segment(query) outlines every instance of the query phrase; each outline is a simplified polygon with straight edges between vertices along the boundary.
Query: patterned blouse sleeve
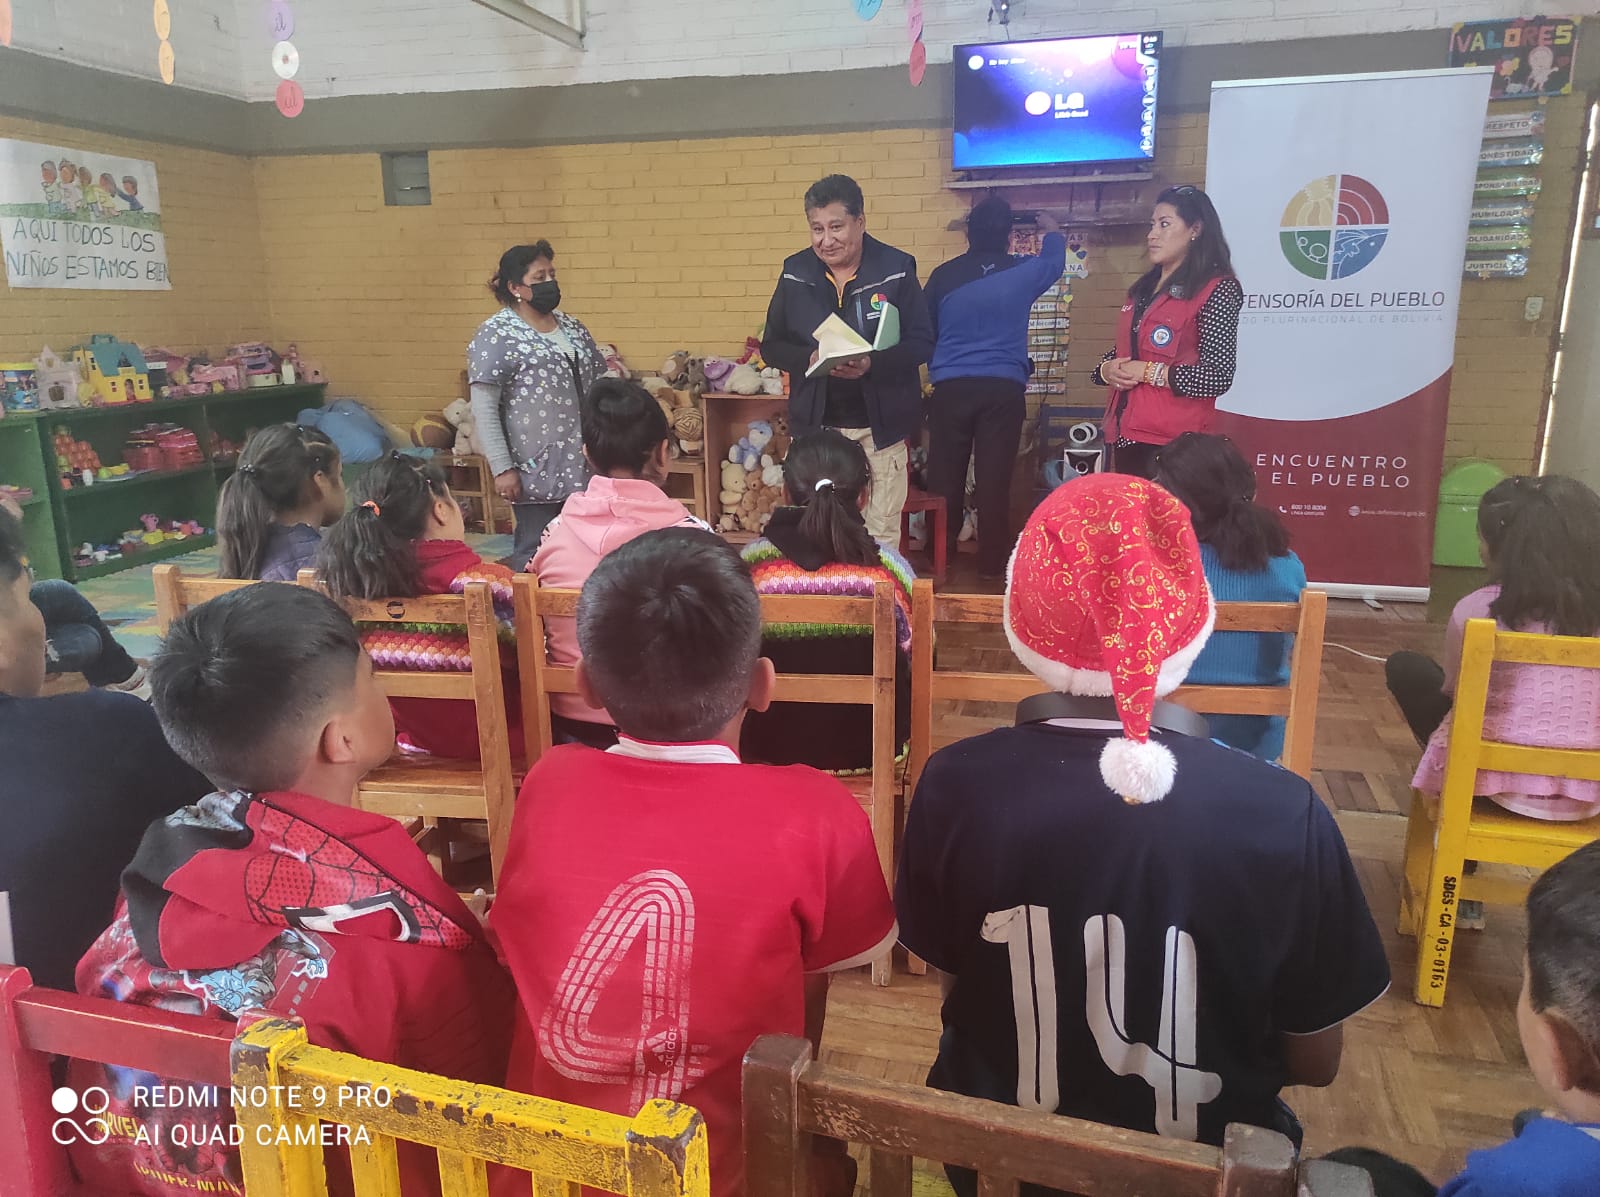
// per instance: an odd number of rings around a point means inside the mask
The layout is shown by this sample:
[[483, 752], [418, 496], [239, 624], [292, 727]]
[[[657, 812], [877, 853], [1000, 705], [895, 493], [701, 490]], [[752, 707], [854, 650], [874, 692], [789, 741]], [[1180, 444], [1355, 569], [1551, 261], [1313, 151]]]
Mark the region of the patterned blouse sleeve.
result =
[[1184, 397], [1215, 398], [1225, 394], [1232, 386], [1236, 364], [1238, 322], [1243, 304], [1242, 287], [1236, 279], [1226, 278], [1218, 285], [1202, 307], [1197, 317], [1200, 361], [1196, 364], [1173, 366], [1169, 385], [1175, 394]]
[[1093, 385], [1104, 386], [1109, 385], [1101, 373], [1101, 368], [1115, 357], [1116, 351], [1114, 347], [1105, 351], [1099, 362], [1091, 373], [1090, 377]]
[[492, 319], [480, 327], [467, 350], [469, 381], [503, 387], [512, 381], [517, 373], [519, 365], [514, 349], [515, 345], [512, 337], [502, 335]]

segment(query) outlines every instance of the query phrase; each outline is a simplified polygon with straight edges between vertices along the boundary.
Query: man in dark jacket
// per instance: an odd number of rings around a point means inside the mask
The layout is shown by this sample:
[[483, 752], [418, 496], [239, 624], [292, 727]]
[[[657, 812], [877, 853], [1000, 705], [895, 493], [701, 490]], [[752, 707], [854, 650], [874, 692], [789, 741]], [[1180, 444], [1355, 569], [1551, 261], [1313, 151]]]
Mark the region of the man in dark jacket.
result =
[[[866, 235], [863, 194], [853, 178], [830, 174], [805, 193], [804, 206], [811, 233], [811, 248], [786, 259], [769, 307], [762, 346], [764, 360], [791, 375], [790, 424], [795, 437], [830, 426], [861, 443], [868, 453], [873, 485], [865, 514], [870, 533], [881, 542], [896, 543], [907, 490], [907, 439], [920, 433], [922, 413], [919, 367], [932, 356], [933, 332], [914, 257]], [[885, 302], [898, 309], [901, 335], [897, 345], [843, 363], [827, 375], [808, 379], [805, 372], [818, 358], [815, 330], [829, 315], [837, 315], [869, 342], [874, 341]]]

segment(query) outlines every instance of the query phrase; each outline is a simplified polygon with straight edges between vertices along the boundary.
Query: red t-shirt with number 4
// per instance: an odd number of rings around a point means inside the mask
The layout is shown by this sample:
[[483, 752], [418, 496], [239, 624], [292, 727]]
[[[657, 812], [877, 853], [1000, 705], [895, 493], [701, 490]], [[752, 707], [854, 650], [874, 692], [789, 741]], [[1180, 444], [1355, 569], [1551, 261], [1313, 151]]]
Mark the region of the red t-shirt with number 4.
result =
[[708, 1127], [713, 1193], [724, 1197], [743, 1192], [740, 1062], [754, 1039], [766, 1033], [804, 1034], [804, 975], [866, 964], [895, 941], [895, 916], [864, 812], [840, 782], [809, 768], [744, 765], [722, 744], [652, 745], [625, 738], [608, 752], [577, 746], [556, 747], [530, 771], [520, 796], [489, 929], [516, 981], [520, 1010], [506, 1082], [513, 1089], [631, 1116], [650, 1098], [677, 1100], [701, 1110]]

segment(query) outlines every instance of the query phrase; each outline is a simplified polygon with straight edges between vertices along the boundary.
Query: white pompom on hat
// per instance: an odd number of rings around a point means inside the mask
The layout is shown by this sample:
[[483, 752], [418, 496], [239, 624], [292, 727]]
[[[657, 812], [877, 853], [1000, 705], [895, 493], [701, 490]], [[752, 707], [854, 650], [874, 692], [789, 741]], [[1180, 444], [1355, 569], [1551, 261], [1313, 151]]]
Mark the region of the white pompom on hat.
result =
[[1106, 744], [1099, 763], [1105, 784], [1131, 804], [1159, 801], [1172, 790], [1177, 764], [1171, 750], [1149, 738], [1154, 702], [1180, 685], [1211, 633], [1216, 614], [1187, 508], [1155, 483], [1126, 475], [1094, 474], [1071, 480], [1051, 493], [1029, 518], [1008, 565], [1003, 627], [1020, 662], [1052, 690], [1079, 696], [1112, 696], [1125, 735]]

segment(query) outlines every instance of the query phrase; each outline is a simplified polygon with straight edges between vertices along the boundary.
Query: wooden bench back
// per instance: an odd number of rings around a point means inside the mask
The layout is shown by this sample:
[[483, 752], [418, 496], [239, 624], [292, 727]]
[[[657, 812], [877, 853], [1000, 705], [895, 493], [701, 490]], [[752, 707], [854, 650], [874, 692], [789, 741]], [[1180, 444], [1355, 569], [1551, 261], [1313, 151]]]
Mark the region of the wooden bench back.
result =
[[[176, 564], [164, 563], [155, 566], [152, 573], [157, 615], [157, 630], [164, 637], [172, 623], [190, 609], [218, 596], [257, 583], [250, 579], [225, 579], [209, 576], [185, 575]], [[314, 570], [304, 569], [299, 572], [296, 584], [314, 588], [318, 585]]]
[[[341, 605], [357, 623], [375, 625], [413, 623], [465, 626], [471, 664], [467, 671], [437, 671], [382, 668], [374, 671], [378, 684], [389, 698], [452, 699], [474, 702], [480, 755], [478, 765], [484, 797], [484, 813], [469, 816], [487, 818], [492, 870], [497, 878], [508, 845], [515, 792], [498, 627], [489, 583], [480, 581], [466, 583], [463, 594], [344, 600]], [[463, 812], [451, 801], [430, 815], [425, 802], [410, 797], [393, 805], [384, 796], [389, 788], [365, 783], [358, 792], [361, 808], [399, 817], [461, 817]], [[431, 771], [418, 767], [416, 773], [423, 783]], [[469, 762], [456, 771], [474, 772]]]
[[[1314, 737], [1327, 599], [1324, 592], [1306, 590], [1298, 603], [1225, 602], [1217, 604], [1215, 631], [1293, 633], [1289, 685], [1183, 685], [1168, 699], [1205, 714], [1285, 715], [1286, 721], [1283, 766], [1309, 779]], [[1026, 672], [995, 673], [937, 670], [934, 664], [934, 628], [939, 623], [1002, 625], [1004, 598], [999, 595], [935, 594], [930, 580], [918, 579], [913, 594], [912, 742], [910, 775], [913, 786], [932, 751], [933, 703], [950, 700], [1014, 703], [1042, 691], [1042, 683]]]
[[1371, 1181], [1362, 1170], [1323, 1163], [1299, 1168], [1290, 1140], [1268, 1129], [1231, 1125], [1222, 1149], [1015, 1107], [920, 1087], [861, 1077], [813, 1062], [810, 1043], [794, 1037], [766, 1036], [755, 1042], [743, 1064], [743, 1113], [748, 1197], [810, 1197], [809, 1166], [813, 1136], [827, 1136], [869, 1148], [868, 1197], [910, 1197], [914, 1158], [975, 1170], [980, 1197], [1017, 1197], [1020, 1183], [1033, 1183], [1090, 1197], [1156, 1194], [1169, 1197], [1372, 1197]]
[[706, 1129], [699, 1113], [685, 1105], [653, 1099], [631, 1118], [405, 1069], [309, 1045], [303, 1027], [279, 1020], [263, 1020], [241, 1033], [232, 1052], [233, 1085], [298, 1095], [299, 1107], [278, 1103], [241, 1109], [243, 1178], [249, 1197], [326, 1197], [322, 1147], [315, 1132], [320, 1120], [351, 1128], [350, 1162], [356, 1193], [399, 1195], [397, 1140], [412, 1141], [436, 1151], [443, 1193], [450, 1197], [488, 1197], [488, 1164], [503, 1165], [533, 1173], [532, 1190], [544, 1197], [577, 1197], [580, 1184], [629, 1197], [709, 1197]]
[[229, 1086], [229, 1053], [235, 1027], [232, 1023], [37, 988], [25, 968], [0, 965], [0, 1157], [5, 1163], [0, 1192], [8, 1197], [82, 1193], [72, 1174], [64, 1142], [52, 1132], [58, 1116], [52, 1106], [51, 1058], [59, 1055], [120, 1066], [176, 1080], [224, 1087]]

